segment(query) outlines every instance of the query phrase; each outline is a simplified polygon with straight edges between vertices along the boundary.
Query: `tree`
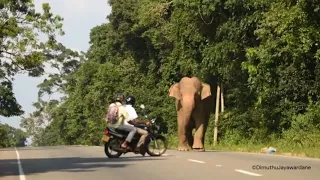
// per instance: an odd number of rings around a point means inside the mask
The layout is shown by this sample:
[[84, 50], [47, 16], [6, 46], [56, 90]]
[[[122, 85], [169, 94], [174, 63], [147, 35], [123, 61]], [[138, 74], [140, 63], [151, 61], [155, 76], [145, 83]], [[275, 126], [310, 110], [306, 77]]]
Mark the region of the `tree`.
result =
[[[28, 134], [34, 138], [33, 141], [36, 144], [40, 144], [45, 140], [42, 140], [42, 135], [44, 128], [51, 124], [52, 118], [52, 114], [57, 107], [62, 104], [65, 97], [58, 99], [54, 99], [50, 98], [55, 92], [59, 92], [64, 95], [68, 93], [74, 84], [74, 79], [72, 76], [77, 69], [84, 60], [85, 58], [83, 52], [80, 54], [77, 52], [67, 48], [59, 43], [54, 46], [50, 51], [46, 49], [45, 54], [49, 60], [48, 62], [51, 66], [56, 72], [49, 73], [48, 77], [44, 79], [44, 81], [38, 85], [39, 89], [38, 96], [38, 101], [32, 104], [36, 109], [36, 111], [26, 116], [22, 117], [20, 126], [27, 129]], [[43, 100], [43, 95], [49, 95], [49, 100]]]
[[[86, 60], [74, 66], [72, 73], [65, 72], [55, 75], [40, 85], [42, 92], [51, 93], [56, 86], [66, 94], [63, 100], [49, 112], [51, 123], [38, 134], [42, 144], [99, 144], [99, 137], [105, 125], [103, 119], [106, 107], [116, 92], [137, 96], [137, 104], [145, 103], [152, 116], [161, 116], [169, 128], [168, 135], [176, 136], [177, 125], [174, 101], [168, 97], [168, 88], [183, 76], [196, 76], [211, 85], [212, 95], [215, 100], [217, 82], [223, 83], [225, 107], [222, 120], [218, 122], [219, 130], [218, 135], [219, 143], [234, 144], [277, 142], [281, 139], [298, 146], [309, 147], [319, 147], [316, 141], [319, 136], [318, 105], [320, 93], [319, 89], [320, 67], [318, 42], [320, 38], [318, 31], [320, 27], [318, 18], [319, 5], [312, 1], [267, 1], [263, 0], [247, 1], [222, 0], [210, 1], [186, 0], [184, 1], [110, 0], [112, 11], [108, 18], [109, 22], [93, 28], [90, 34], [91, 47], [87, 53]], [[207, 132], [207, 143], [212, 144], [214, 120], [213, 115]], [[213, 114], [216, 107], [212, 107]]]
[[[63, 36], [62, 25], [62, 20], [64, 19], [57, 15], [55, 17], [50, 11], [50, 7], [48, 3], [42, 4], [43, 12], [41, 13], [35, 12], [34, 5], [32, 0], [5, 0], [0, 3], [1, 10], [0, 11], [0, 58], [1, 56], [0, 65], [0, 81], [1, 85], [0, 92], [0, 115], [6, 117], [22, 115], [24, 112], [19, 104], [16, 100], [13, 92], [12, 91], [12, 82], [15, 74], [23, 72], [28, 72], [28, 75], [34, 77], [42, 75], [44, 72], [45, 63], [47, 59], [44, 51], [51, 49], [55, 46], [56, 42], [55, 38], [57, 33]], [[46, 42], [41, 42], [38, 38], [40, 33], [41, 33], [47, 36]]]
[[0, 138], [1, 136], [0, 143], [0, 147], [13, 147], [17, 146], [18, 147], [25, 146], [26, 139], [27, 137], [26, 133], [21, 130], [22, 129], [17, 129], [12, 127], [7, 124], [1, 124], [0, 122]]

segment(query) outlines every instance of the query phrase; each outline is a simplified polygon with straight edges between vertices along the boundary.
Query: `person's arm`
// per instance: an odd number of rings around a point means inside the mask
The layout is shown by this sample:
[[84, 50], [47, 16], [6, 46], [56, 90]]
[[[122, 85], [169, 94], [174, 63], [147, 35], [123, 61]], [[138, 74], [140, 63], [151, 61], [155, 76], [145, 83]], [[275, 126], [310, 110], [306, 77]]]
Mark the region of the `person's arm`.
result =
[[144, 124], [147, 122], [145, 120], [139, 117], [138, 116], [134, 108], [133, 109], [133, 120], [135, 124]]
[[134, 119], [134, 122], [137, 124], [145, 124], [146, 122], [146, 120], [141, 119], [143, 118], [137, 117], [138, 118]]

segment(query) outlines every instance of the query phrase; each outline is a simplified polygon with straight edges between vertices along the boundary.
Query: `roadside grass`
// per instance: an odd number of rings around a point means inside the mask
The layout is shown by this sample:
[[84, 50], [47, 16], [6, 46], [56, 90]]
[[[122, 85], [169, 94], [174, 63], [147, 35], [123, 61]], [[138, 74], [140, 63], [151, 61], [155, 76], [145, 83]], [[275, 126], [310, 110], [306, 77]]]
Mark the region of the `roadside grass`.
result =
[[[278, 141], [280, 140], [272, 142], [264, 143], [258, 143], [246, 142], [240, 143], [236, 145], [231, 143], [227, 143], [227, 141], [225, 141], [218, 143], [215, 147], [211, 144], [207, 143], [205, 145], [206, 150], [217, 150], [228, 151], [239, 152], [260, 153], [265, 153], [260, 150], [265, 147], [271, 147], [269, 146], [276, 148], [277, 150], [276, 152], [271, 154], [279, 155], [294, 156], [302, 157], [319, 158], [320, 158], [320, 148], [312, 147], [307, 148], [305, 147], [294, 147], [289, 145], [283, 140]], [[168, 141], [168, 149], [177, 149], [178, 145], [178, 137], [171, 135], [166, 136], [166, 137]]]

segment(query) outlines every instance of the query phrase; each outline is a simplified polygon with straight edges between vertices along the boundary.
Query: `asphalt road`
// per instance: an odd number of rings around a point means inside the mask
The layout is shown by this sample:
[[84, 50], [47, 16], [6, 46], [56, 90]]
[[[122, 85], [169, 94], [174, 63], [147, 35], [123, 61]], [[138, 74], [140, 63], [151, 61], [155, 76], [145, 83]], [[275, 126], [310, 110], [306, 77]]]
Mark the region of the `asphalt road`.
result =
[[[66, 147], [33, 147], [4, 149], [0, 149], [0, 180], [66, 180], [70, 179], [83, 180], [109, 179], [118, 180], [122, 180], [126, 179], [135, 180], [141, 179], [156, 180], [164, 179], [169, 180], [210, 180], [214, 179], [229, 180], [241, 180], [262, 179], [275, 180], [279, 179], [301, 180], [316, 180], [320, 179], [320, 160], [315, 159], [288, 157], [262, 154], [237, 153], [227, 152], [180, 152], [171, 150], [161, 157], [154, 157], [137, 155], [129, 153], [117, 159], [108, 159], [104, 154], [103, 147]], [[275, 170], [277, 169], [261, 170], [253, 169], [253, 165], [264, 166], [308, 166], [312, 169], [298, 170]]]

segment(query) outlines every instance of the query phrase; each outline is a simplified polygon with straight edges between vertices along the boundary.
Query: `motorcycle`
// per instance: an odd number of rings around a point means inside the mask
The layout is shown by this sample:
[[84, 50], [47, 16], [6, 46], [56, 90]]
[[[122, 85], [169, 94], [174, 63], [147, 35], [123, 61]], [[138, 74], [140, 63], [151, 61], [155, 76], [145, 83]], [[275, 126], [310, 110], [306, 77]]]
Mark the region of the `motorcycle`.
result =
[[[134, 151], [137, 144], [139, 140], [141, 135], [137, 133], [136, 133], [134, 137], [130, 143], [128, 143], [129, 149], [125, 149], [121, 147], [121, 145], [125, 140], [129, 132], [116, 129], [107, 127], [105, 130], [105, 134], [103, 135], [102, 140], [104, 143], [104, 150], [107, 157], [112, 158], [118, 158], [123, 154], [130, 152], [137, 154], [142, 153], [140, 152]], [[167, 142], [165, 137], [160, 134], [161, 132], [160, 125], [157, 125], [156, 122], [157, 118], [153, 118], [146, 124], [137, 124], [133, 126], [138, 127], [147, 131], [148, 131], [148, 135], [145, 140], [145, 142], [143, 146], [144, 150], [148, 155], [153, 156], [160, 156], [166, 152], [167, 148]], [[155, 142], [155, 146], [158, 146], [157, 141], [161, 141], [164, 145], [164, 149], [162, 151], [158, 153], [154, 153], [154, 152], [150, 150], [150, 145]], [[117, 152], [114, 154], [110, 154], [112, 153], [109, 150]], [[143, 109], [144, 109], [144, 105], [139, 106]]]

